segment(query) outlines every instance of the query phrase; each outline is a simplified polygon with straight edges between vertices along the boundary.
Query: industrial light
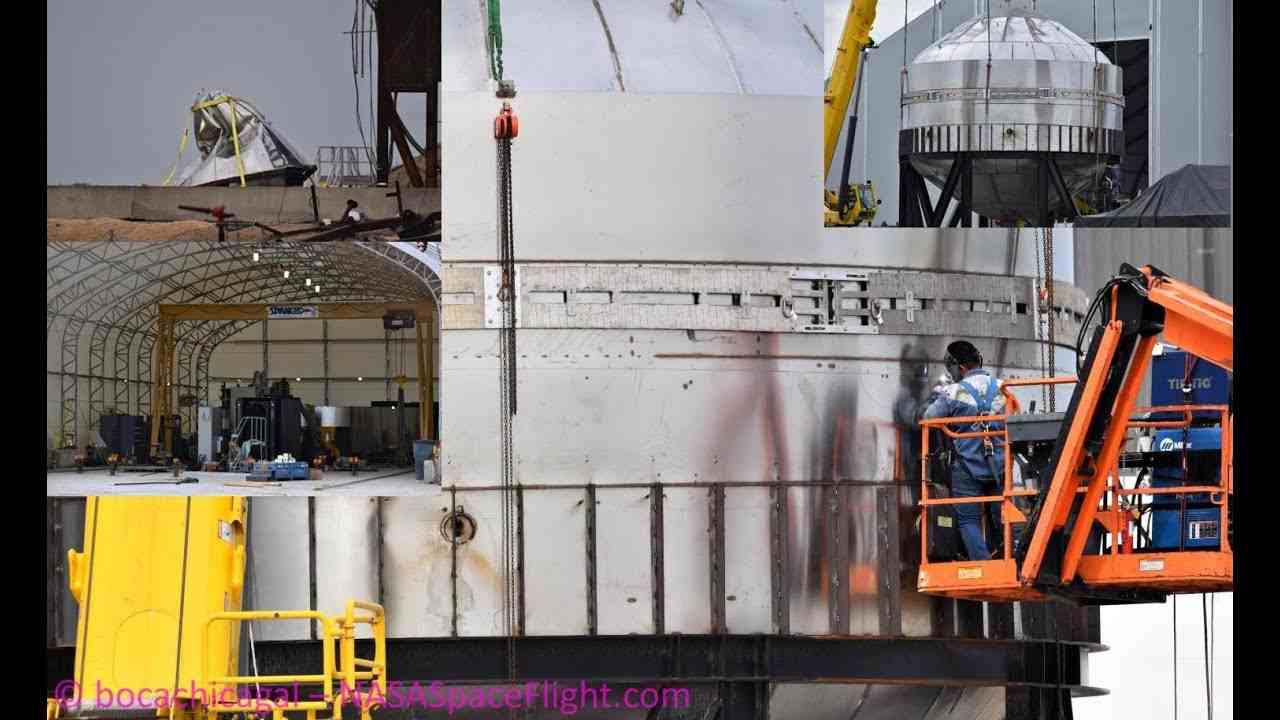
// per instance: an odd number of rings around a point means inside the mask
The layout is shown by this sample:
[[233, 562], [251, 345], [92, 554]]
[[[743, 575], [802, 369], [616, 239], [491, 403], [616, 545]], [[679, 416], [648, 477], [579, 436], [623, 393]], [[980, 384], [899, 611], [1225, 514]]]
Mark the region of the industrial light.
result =
[[284, 269], [283, 275], [284, 279], [288, 279], [290, 275], [290, 271], [286, 269], [285, 271]]
[[301, 378], [300, 377], [296, 377], [295, 380], [296, 382], [300, 382], [301, 380]]
[[307, 286], [311, 286], [311, 280], [309, 277], [305, 279], [305, 285]]
[[321, 291], [320, 287], [318, 284], [314, 286], [315, 288], [315, 292], [318, 293]]
[[363, 380], [363, 377], [359, 377], [356, 379], [360, 382], [364, 381]]
[[255, 250], [252, 255], [253, 261], [255, 262], [259, 262], [260, 260], [260, 255], [259, 251]]

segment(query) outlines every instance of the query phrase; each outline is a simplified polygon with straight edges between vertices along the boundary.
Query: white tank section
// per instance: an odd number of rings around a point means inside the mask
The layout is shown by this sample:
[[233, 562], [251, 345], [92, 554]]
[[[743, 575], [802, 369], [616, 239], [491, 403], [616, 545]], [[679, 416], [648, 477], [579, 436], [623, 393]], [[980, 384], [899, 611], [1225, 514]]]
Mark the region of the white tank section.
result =
[[[385, 499], [382, 527], [396, 530], [396, 587], [385, 599], [395, 630], [416, 635], [502, 636], [509, 603], [526, 635], [761, 633], [852, 636], [983, 635], [982, 627], [964, 627], [952, 604], [915, 594], [913, 564], [920, 554], [913, 524], [918, 484], [917, 430], [902, 423], [902, 409], [925, 399], [948, 341], [968, 336], [1005, 378], [1073, 371], [1063, 363], [1042, 359], [1036, 253], [1031, 233], [823, 230], [820, 208], [820, 47], [792, 40], [795, 24], [769, 23], [758, 43], [735, 45], [722, 2], [686, 3], [684, 16], [657, 22], [671, 6], [601, 2], [609, 37], [591, 3], [503, 11], [504, 76], [516, 84], [520, 135], [512, 143], [512, 190], [516, 256], [518, 412], [514, 419], [513, 474], [521, 489], [513, 503], [523, 563], [506, 555], [500, 483], [496, 183], [492, 122], [502, 103], [488, 84], [484, 19], [475, 3], [446, 3], [442, 181], [441, 494], [432, 501]], [[829, 691], [834, 716], [925, 717], [938, 689], [848, 685]], [[1086, 296], [1070, 286], [1069, 251], [1056, 262], [1057, 341], [1073, 337]], [[735, 64], [715, 53], [717, 34], [684, 46], [658, 30], [696, 19], [703, 7], [728, 38]], [[974, 717], [1002, 717], [1003, 697], [969, 691], [952, 699]], [[811, 717], [807, 695], [777, 690], [771, 705], [777, 717]], [[788, 3], [738, 3], [737, 14], [759, 9], [796, 23]], [[518, 595], [508, 598], [503, 567], [512, 561]], [[807, 66], [770, 82], [769, 67]], [[577, 53], [553, 51], [561, 39]]]

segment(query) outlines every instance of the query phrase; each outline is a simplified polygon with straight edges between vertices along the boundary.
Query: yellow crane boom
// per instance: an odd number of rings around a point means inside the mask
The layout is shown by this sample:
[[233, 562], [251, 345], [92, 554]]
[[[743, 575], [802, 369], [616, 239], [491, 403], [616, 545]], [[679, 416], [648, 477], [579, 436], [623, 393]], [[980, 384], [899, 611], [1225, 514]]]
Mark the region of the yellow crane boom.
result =
[[870, 43], [870, 33], [876, 14], [877, 0], [850, 0], [850, 6], [837, 49], [832, 71], [824, 96], [824, 178], [830, 173], [835, 150], [853, 92], [859, 70], [861, 53]]

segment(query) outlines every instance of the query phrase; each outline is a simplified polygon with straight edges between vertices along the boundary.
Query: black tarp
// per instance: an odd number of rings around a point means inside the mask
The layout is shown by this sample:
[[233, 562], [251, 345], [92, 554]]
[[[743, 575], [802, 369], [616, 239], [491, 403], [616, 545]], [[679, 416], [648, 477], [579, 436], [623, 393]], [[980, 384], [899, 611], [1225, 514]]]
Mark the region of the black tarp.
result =
[[1230, 227], [1231, 193], [1231, 174], [1229, 166], [1187, 165], [1167, 175], [1128, 204], [1110, 212], [1076, 218], [1074, 227]]

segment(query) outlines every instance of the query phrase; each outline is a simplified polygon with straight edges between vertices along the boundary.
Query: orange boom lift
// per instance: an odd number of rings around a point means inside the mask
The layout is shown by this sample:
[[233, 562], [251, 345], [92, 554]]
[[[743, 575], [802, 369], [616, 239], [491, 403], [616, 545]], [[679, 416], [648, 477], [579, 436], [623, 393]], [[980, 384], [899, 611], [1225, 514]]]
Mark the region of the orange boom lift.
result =
[[[980, 417], [944, 418], [923, 421], [922, 555], [917, 588], [925, 594], [987, 601], [1036, 601], [1059, 599], [1082, 604], [1161, 602], [1169, 594], [1232, 591], [1233, 583], [1230, 512], [1233, 487], [1231, 409], [1224, 405], [1183, 405], [1136, 409], [1137, 398], [1159, 337], [1206, 361], [1233, 372], [1233, 307], [1148, 266], [1138, 269], [1127, 265], [1097, 295], [1082, 328], [1082, 337], [1096, 313], [1103, 317], [1093, 333], [1078, 376], [1006, 382], [1009, 414]], [[1130, 429], [1188, 427], [1194, 418], [1214, 417], [1221, 430], [1221, 463], [1216, 484], [1184, 484], [1174, 487], [1124, 487], [1118, 468], [1122, 447]], [[931, 498], [929, 490], [929, 445], [931, 430], [953, 438], [1002, 438], [1006, 447], [1001, 494], [977, 498]], [[1019, 426], [1053, 416], [1019, 415], [1011, 387], [1079, 383], [1061, 422], [1038, 489], [1014, 481], [1012, 446]], [[929, 562], [930, 511], [961, 502], [1001, 503], [1002, 556], [987, 560]], [[1143, 531], [1140, 498], [1162, 494], [1205, 495], [1220, 512], [1216, 547], [1152, 549], [1134, 542]], [[1163, 418], [1172, 420], [1134, 419], [1135, 413]], [[973, 431], [974, 424], [986, 422], [985, 430]]]

